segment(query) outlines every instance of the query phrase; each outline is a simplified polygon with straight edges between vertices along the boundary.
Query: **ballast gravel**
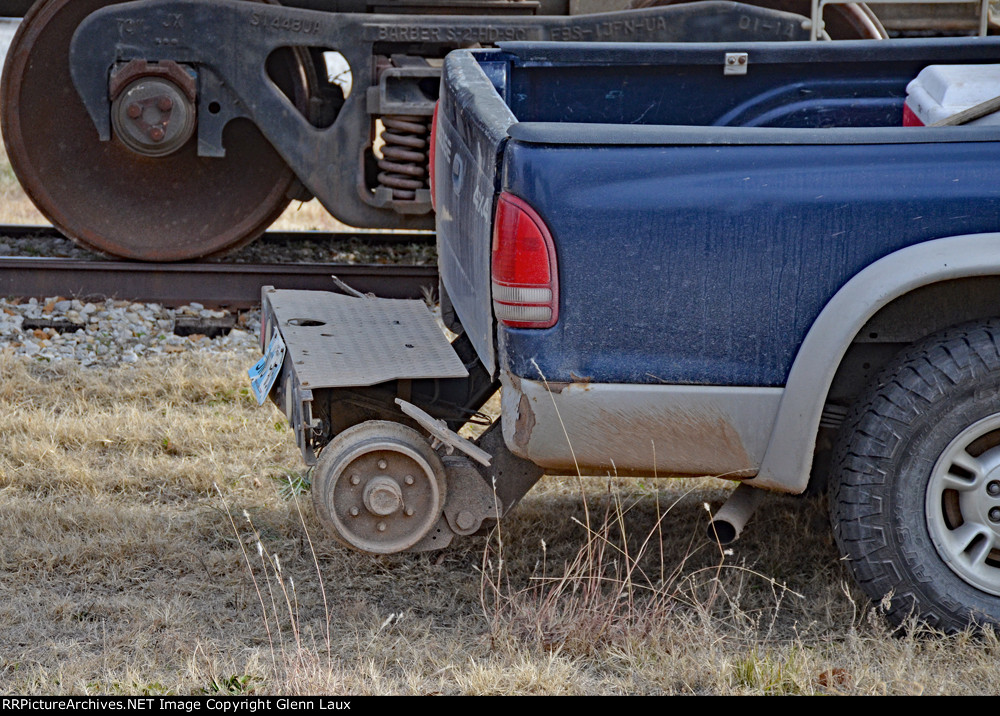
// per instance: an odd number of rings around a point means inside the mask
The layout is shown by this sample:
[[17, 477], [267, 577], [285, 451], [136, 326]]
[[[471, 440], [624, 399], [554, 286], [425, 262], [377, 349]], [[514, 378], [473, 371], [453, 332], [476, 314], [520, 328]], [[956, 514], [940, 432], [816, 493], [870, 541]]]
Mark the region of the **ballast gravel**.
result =
[[[0, 300], [0, 354], [27, 356], [40, 362], [75, 361], [85, 367], [104, 367], [133, 364], [145, 357], [188, 352], [227, 352], [235, 350], [259, 350], [259, 309], [233, 315], [226, 311], [209, 309], [196, 303], [174, 309], [157, 304], [110, 300], [92, 303], [56, 297], [43, 300], [32, 299], [21, 302]], [[233, 327], [224, 335], [210, 337], [204, 334], [179, 335], [173, 331], [180, 322], [188, 331], [202, 323], [210, 327], [226, 322], [232, 321]]]
[[[145, 357], [191, 351], [222, 352], [245, 349], [259, 352], [259, 310], [231, 314], [226, 311], [208, 309], [196, 303], [174, 309], [157, 304], [110, 300], [92, 303], [59, 297], [42, 300], [0, 300], [0, 354], [28, 356], [42, 362], [73, 360], [86, 367], [102, 367], [133, 364]], [[235, 263], [349, 263], [431, 265], [437, 258], [433, 243], [395, 243], [373, 244], [358, 237], [334, 241], [299, 239], [284, 241], [258, 241], [220, 260]], [[83, 249], [66, 239], [49, 237], [20, 237], [16, 239], [0, 238], [0, 256], [43, 256], [87, 260], [107, 260], [102, 256]], [[204, 334], [178, 335], [175, 329], [180, 322], [188, 333], [201, 320], [208, 326], [227, 322], [228, 318], [235, 324], [228, 334], [212, 337]]]

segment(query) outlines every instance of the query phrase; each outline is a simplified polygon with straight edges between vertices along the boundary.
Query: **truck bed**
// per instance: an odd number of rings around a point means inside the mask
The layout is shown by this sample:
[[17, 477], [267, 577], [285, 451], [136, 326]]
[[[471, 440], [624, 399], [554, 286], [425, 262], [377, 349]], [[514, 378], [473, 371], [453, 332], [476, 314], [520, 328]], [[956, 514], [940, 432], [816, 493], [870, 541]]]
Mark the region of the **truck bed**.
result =
[[[500, 50], [456, 52], [447, 59], [438, 133], [446, 138], [435, 167], [452, 189], [439, 195], [439, 239], [444, 287], [481, 358], [492, 370], [547, 381], [782, 387], [802, 339], [829, 298], [863, 267], [905, 246], [938, 237], [1000, 230], [1000, 132], [990, 127], [902, 128], [904, 88], [928, 64], [986, 64], [1000, 56], [1000, 42], [949, 39], [899, 42], [783, 43], [751, 45], [639, 45], [503, 44]], [[505, 190], [533, 205], [552, 233], [558, 257], [561, 320], [551, 329], [494, 328], [489, 309], [489, 254], [492, 199]], [[746, 52], [746, 75], [724, 74], [726, 54]], [[497, 363], [494, 334], [503, 348]]]

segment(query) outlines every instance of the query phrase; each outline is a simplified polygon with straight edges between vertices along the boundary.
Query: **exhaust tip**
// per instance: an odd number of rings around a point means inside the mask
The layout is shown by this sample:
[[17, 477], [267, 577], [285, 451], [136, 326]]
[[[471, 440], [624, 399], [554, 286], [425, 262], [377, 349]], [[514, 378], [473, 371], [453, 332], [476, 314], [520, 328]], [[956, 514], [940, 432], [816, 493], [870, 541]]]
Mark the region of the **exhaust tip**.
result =
[[731, 494], [729, 498], [713, 517], [707, 531], [709, 539], [716, 540], [722, 545], [729, 545], [737, 540], [749, 520], [754, 513], [761, 499], [763, 492], [742, 482]]
[[736, 541], [739, 535], [739, 532], [736, 526], [727, 520], [720, 520], [716, 519], [711, 522], [707, 530], [708, 537], [722, 545], [728, 545]]

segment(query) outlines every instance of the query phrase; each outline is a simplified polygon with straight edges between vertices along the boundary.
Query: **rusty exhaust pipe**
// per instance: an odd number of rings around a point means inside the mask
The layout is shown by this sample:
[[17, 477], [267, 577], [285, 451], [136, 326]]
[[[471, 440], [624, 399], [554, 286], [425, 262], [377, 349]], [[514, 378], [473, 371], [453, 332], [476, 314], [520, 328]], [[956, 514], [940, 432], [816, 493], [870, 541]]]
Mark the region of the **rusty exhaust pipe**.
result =
[[751, 487], [742, 482], [733, 492], [730, 497], [714, 516], [708, 528], [708, 536], [723, 545], [728, 545], [737, 540], [746, 524], [755, 511], [763, 494], [762, 490]]

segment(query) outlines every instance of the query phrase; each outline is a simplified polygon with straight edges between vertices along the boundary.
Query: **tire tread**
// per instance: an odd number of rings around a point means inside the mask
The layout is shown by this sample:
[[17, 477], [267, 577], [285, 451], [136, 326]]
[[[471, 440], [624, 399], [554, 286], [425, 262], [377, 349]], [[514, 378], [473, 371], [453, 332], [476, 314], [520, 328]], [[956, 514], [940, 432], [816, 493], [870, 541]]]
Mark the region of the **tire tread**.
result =
[[920, 522], [898, 522], [892, 511], [893, 471], [910, 437], [936, 408], [970, 386], [986, 383], [1000, 385], [1000, 318], [952, 328], [913, 344], [888, 363], [877, 375], [847, 413], [834, 451], [830, 498], [830, 508], [835, 537], [861, 588], [876, 602], [888, 601], [887, 618], [898, 626], [912, 616], [926, 624], [950, 633], [964, 629], [971, 623], [1000, 625], [1000, 599], [982, 593], [982, 603], [968, 605], [951, 595], [947, 584], [937, 584], [909, 531], [921, 528], [924, 512], [920, 511]]

